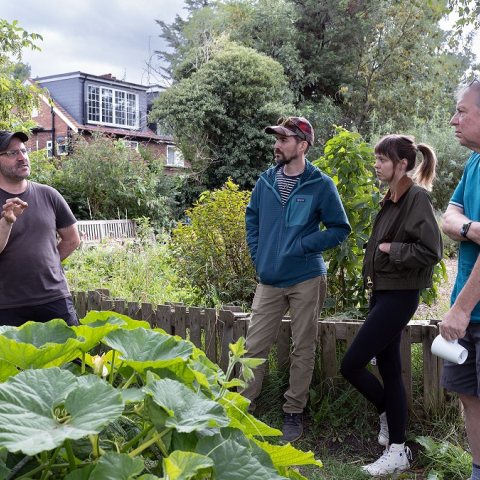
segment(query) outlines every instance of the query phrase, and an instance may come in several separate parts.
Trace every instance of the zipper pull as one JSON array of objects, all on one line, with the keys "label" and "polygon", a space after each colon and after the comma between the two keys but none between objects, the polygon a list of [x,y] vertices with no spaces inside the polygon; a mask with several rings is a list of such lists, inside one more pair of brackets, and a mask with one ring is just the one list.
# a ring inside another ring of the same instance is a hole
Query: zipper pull
[{"label": "zipper pull", "polygon": [[367,276],[367,287],[370,289],[372,289],[373,285],[373,281],[372,281],[370,276]]}]

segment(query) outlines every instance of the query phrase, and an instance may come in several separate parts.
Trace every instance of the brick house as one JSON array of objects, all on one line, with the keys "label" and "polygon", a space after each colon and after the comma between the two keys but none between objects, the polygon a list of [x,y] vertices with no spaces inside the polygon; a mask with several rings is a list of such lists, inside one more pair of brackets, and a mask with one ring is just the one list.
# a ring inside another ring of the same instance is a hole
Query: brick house
[{"label": "brick house", "polygon": [[68,141],[74,132],[87,137],[98,131],[124,139],[137,149],[139,144],[143,144],[158,158],[162,156],[165,158],[165,174],[182,173],[184,164],[181,157],[176,151],[172,137],[158,134],[156,126],[148,123],[148,114],[158,89],[119,80],[110,74],[99,76],[78,72],[40,77],[28,81],[48,90],[50,98],[41,94],[40,108],[32,113],[32,119],[39,125],[31,131],[27,145],[32,151],[46,148],[50,155],[68,155]]}]

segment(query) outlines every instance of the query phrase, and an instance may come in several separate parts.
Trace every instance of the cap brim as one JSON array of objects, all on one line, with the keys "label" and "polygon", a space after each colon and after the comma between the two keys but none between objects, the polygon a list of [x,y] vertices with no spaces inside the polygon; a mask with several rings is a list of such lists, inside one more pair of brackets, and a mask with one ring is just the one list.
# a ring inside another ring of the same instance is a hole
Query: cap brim
[{"label": "cap brim", "polygon": [[20,139],[23,143],[24,142],[28,141],[28,137],[25,133],[21,132],[15,132],[5,137],[0,145],[0,151],[4,151],[4,150],[8,149],[9,146],[12,138],[16,137]]},{"label": "cap brim", "polygon": [[270,126],[265,128],[265,133],[270,134],[279,134],[285,136],[296,136],[298,135],[294,132],[281,126]]}]

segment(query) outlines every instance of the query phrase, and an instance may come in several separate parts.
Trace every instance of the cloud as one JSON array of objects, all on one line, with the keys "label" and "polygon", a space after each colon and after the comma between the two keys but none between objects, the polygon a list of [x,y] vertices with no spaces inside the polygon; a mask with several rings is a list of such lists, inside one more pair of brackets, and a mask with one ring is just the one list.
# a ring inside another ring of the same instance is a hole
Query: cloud
[{"label": "cloud", "polygon": [[23,61],[32,65],[32,77],[52,75],[76,71],[97,75],[108,73],[135,83],[148,83],[145,72],[150,55],[155,51],[166,48],[159,36],[161,31],[155,20],[159,18],[168,23],[172,22],[177,14],[185,16],[183,0],[134,0],[106,0],[102,1],[94,0],[23,0],[20,9],[17,1],[3,2],[0,17],[10,22],[18,20],[18,25],[29,32],[41,34],[44,40],[36,42],[42,52],[23,50]]}]

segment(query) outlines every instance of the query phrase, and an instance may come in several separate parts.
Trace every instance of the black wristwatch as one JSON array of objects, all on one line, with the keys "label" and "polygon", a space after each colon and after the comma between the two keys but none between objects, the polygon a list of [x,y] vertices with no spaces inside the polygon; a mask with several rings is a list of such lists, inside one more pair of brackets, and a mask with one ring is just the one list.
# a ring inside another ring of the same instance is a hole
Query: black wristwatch
[{"label": "black wristwatch", "polygon": [[460,234],[465,238],[467,238],[467,234],[469,230],[472,223],[473,222],[469,222],[464,224],[463,225],[461,229]]}]

